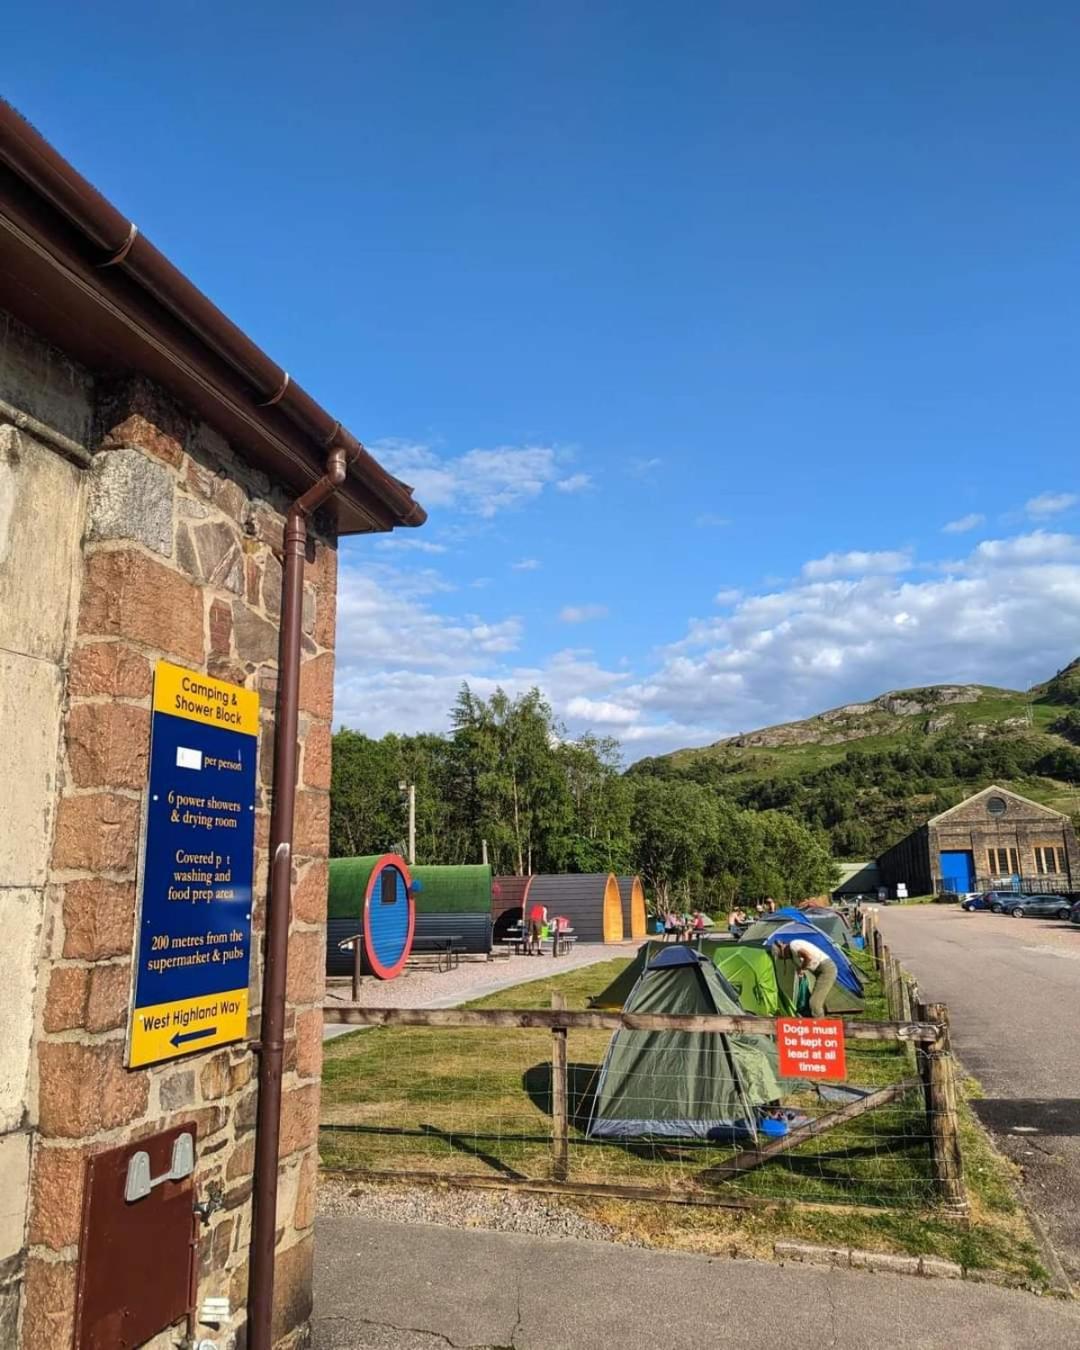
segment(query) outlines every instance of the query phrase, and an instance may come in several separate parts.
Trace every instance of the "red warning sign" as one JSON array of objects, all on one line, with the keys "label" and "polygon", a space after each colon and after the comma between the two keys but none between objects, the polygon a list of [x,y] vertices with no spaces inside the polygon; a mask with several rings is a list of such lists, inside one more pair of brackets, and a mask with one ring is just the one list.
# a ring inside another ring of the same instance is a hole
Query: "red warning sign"
[{"label": "red warning sign", "polygon": [[779,1018],[777,1022],[777,1040],[779,1055],[779,1072],[781,1077],[796,1078],[802,1077],[818,1080],[843,1080],[846,1076],[844,1026],[841,1020]]}]

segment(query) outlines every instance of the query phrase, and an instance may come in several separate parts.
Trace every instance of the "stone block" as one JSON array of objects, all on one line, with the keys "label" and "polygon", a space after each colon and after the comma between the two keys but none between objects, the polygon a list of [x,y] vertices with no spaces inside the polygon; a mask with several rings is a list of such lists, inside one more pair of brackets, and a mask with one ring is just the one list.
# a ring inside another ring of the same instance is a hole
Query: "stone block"
[{"label": "stone block", "polygon": [[119,448],[96,455],[91,469],[88,514],[88,538],[99,540],[133,540],[164,556],[171,556],[173,548],[173,477],[167,469],[139,449]]},{"label": "stone block", "polygon": [[325,720],[332,719],[333,707],[334,657],[332,652],[327,652],[302,662],[300,671],[299,694],[299,708],[303,711]]},{"label": "stone block", "polygon": [[322,999],[325,981],[325,960],[326,942],[323,930],[303,931],[294,930],[290,935],[288,954],[287,979],[287,999],[292,1004],[310,1004]]},{"label": "stone block", "polygon": [[292,1218],[294,1227],[300,1231],[310,1228],[314,1223],[316,1208],[317,1160],[314,1152],[309,1152],[302,1161],[297,1186],[296,1200]]},{"label": "stone block", "polygon": [[272,554],[267,554],[263,566],[261,593],[262,606],[268,616],[276,621],[280,618],[282,595],[283,571],[281,562]]},{"label": "stone block", "polygon": [[96,1033],[120,1027],[126,1023],[132,979],[131,963],[123,962],[95,966],[90,973],[85,1025],[88,1031]]},{"label": "stone block", "polygon": [[304,868],[293,890],[293,919],[299,922],[317,924],[326,920],[328,889],[328,867],[325,862],[317,861]]},{"label": "stone block", "polygon": [[26,1130],[0,1135],[0,1266],[23,1249],[29,1178],[30,1135]]},{"label": "stone block", "polygon": [[63,798],[60,803],[54,841],[53,864],[56,869],[101,872],[127,872],[133,869],[136,861],[140,812],[138,800],[102,792]]},{"label": "stone block", "polygon": [[57,1350],[72,1343],[75,1311],[76,1267],[74,1261],[51,1261],[35,1256],[28,1259],[25,1270],[23,1323],[20,1350]]},{"label": "stone block", "polygon": [[283,1157],[317,1144],[320,1084],[312,1083],[303,1086],[285,1087],[282,1098],[282,1110],[279,1149],[279,1156]]},{"label": "stone block", "polygon": [[919,1270],[921,1275],[938,1278],[957,1279],[963,1278],[963,1268],[955,1262],[923,1255],[919,1260]]},{"label": "stone block", "polygon": [[232,615],[231,608],[221,600],[215,599],[211,604],[209,614],[210,650],[213,655],[228,655],[231,651],[232,629]]},{"label": "stone block", "polygon": [[204,658],[203,603],[201,590],[171,569],[131,550],[94,552],[87,560],[79,622],[79,633],[91,635],[124,637],[140,641],[184,662],[201,667]]},{"label": "stone block", "polygon": [[49,979],[43,1017],[43,1025],[46,1032],[55,1033],[82,1027],[85,1021],[90,972],[88,968],[76,966],[57,966],[52,969]]},{"label": "stone block", "polygon": [[314,630],[316,610],[316,592],[314,586],[306,583],[303,588],[301,627],[303,634],[312,635]]},{"label": "stone block", "polygon": [[294,823],[293,854],[300,857],[326,857],[328,853],[330,808],[328,793],[304,789],[297,792]]},{"label": "stone block", "polygon": [[312,1309],[312,1289],[314,1242],[309,1234],[292,1246],[276,1252],[275,1267],[274,1303],[271,1340],[275,1342],[309,1321]]},{"label": "stone block", "polygon": [[68,679],[68,693],[74,697],[105,695],[118,698],[148,698],[152,691],[152,670],[148,660],[132,648],[121,642],[94,643],[77,646],[72,656]]},{"label": "stone block", "polygon": [[158,1089],[160,1105],[163,1111],[177,1111],[193,1105],[195,1098],[195,1073],[193,1069],[185,1069],[160,1080]]},{"label": "stone block", "polygon": [[316,1007],[298,1014],[296,1032],[296,1072],[301,1078],[317,1078],[321,1075],[323,1052],[323,1016],[321,1008]]},{"label": "stone block", "polygon": [[0,929],[4,943],[0,960],[0,1101],[0,1134],[19,1128],[24,1123],[26,1083],[29,1071],[38,977],[38,958],[42,913],[42,896],[38,890],[3,887],[0,891]]},{"label": "stone block", "polygon": [[31,1245],[38,1245],[57,1250],[76,1245],[79,1240],[87,1153],[82,1147],[38,1146],[34,1160],[28,1239]]},{"label": "stone block", "polygon": [[241,601],[237,600],[232,602],[235,651],[241,660],[258,664],[275,660],[278,654],[278,632],[277,627],[258,615]]},{"label": "stone block", "polygon": [[87,703],[73,706],[68,716],[66,727],[68,758],[73,782],[79,787],[121,787],[139,790],[144,787],[147,780],[150,736],[150,712],[146,709],[118,703]]},{"label": "stone block", "polygon": [[207,584],[226,589],[242,596],[244,591],[243,557],[240,545],[240,537],[234,526],[224,521],[208,521],[193,528],[192,535],[198,563],[198,576]]},{"label": "stone block", "polygon": [[113,882],[98,878],[67,882],[64,888],[63,905],[64,938],[63,953],[64,958],[94,961],[131,952],[135,906],[135,888],[133,883]]},{"label": "stone block", "polygon": [[251,1177],[254,1166],[255,1145],[253,1139],[246,1139],[235,1147],[226,1163],[226,1177],[230,1180]]},{"label": "stone block", "polygon": [[78,1138],[128,1123],[146,1112],[150,1075],[146,1072],[129,1072],[123,1066],[123,1044],[116,1041],[104,1044],[90,1045],[68,1042],[42,1042],[38,1048],[39,1080],[39,1116],[41,1133],[46,1137]]},{"label": "stone block", "polygon": [[105,449],[132,447],[144,450],[173,467],[180,467],[190,426],[188,418],[161,388],[142,376],[121,378],[110,385],[100,382],[97,416],[101,446]]},{"label": "stone block", "polygon": [[284,517],[265,503],[255,503],[250,516],[251,525],[258,540],[279,553],[283,551],[284,543]]},{"label": "stone block", "polygon": [[50,837],[55,809],[58,744],[57,729],[60,723],[63,682],[60,670],[47,661],[0,649],[0,723],[4,771],[0,776],[0,887],[43,885],[48,873]]},{"label": "stone block", "polygon": [[332,740],[329,722],[313,721],[309,727],[303,743],[302,780],[306,787],[328,790],[331,785],[332,753]]}]

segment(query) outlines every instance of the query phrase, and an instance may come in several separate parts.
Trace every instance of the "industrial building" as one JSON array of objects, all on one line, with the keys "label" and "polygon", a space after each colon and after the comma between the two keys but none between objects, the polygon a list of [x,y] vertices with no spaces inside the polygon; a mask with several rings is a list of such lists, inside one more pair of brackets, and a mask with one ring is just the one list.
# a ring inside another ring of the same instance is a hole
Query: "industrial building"
[{"label": "industrial building", "polygon": [[1069,816],[993,784],[927,821],[877,858],[881,883],[894,896],[897,884],[906,885],[909,895],[948,893],[1000,889],[1068,895],[1080,891],[1080,851],[1075,830]]}]

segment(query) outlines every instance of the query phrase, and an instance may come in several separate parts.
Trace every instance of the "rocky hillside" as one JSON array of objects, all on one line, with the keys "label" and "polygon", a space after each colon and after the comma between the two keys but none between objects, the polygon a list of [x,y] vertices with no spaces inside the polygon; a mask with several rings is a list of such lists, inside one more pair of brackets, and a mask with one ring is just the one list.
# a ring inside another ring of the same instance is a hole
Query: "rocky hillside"
[{"label": "rocky hillside", "polygon": [[636,764],[631,772],[691,778],[746,806],[783,808],[826,831],[838,856],[875,854],[936,810],[944,809],[990,781],[998,781],[1071,815],[1080,805],[1080,659],[1027,692],[982,685],[939,685],[895,690],[867,701],[832,709],[805,720],[752,731],[700,749],[688,749]]}]

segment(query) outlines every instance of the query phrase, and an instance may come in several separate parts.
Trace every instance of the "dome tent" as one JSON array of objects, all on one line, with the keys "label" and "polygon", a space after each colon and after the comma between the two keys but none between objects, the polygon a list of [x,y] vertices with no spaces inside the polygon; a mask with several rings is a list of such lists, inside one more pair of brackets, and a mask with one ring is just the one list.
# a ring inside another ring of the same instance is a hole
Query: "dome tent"
[{"label": "dome tent", "polygon": [[[639,1031],[621,1028],[614,1033],[603,1062],[587,1134],[595,1138],[693,1138],[729,1141],[758,1138],[758,1110],[780,1099],[782,1089],[775,1071],[776,1048],[767,1038],[740,1034],[670,1031]],[[709,959],[684,945],[668,946],[646,965],[626,1003],[625,1012],[682,1015],[739,1015],[742,1011]]]}]

